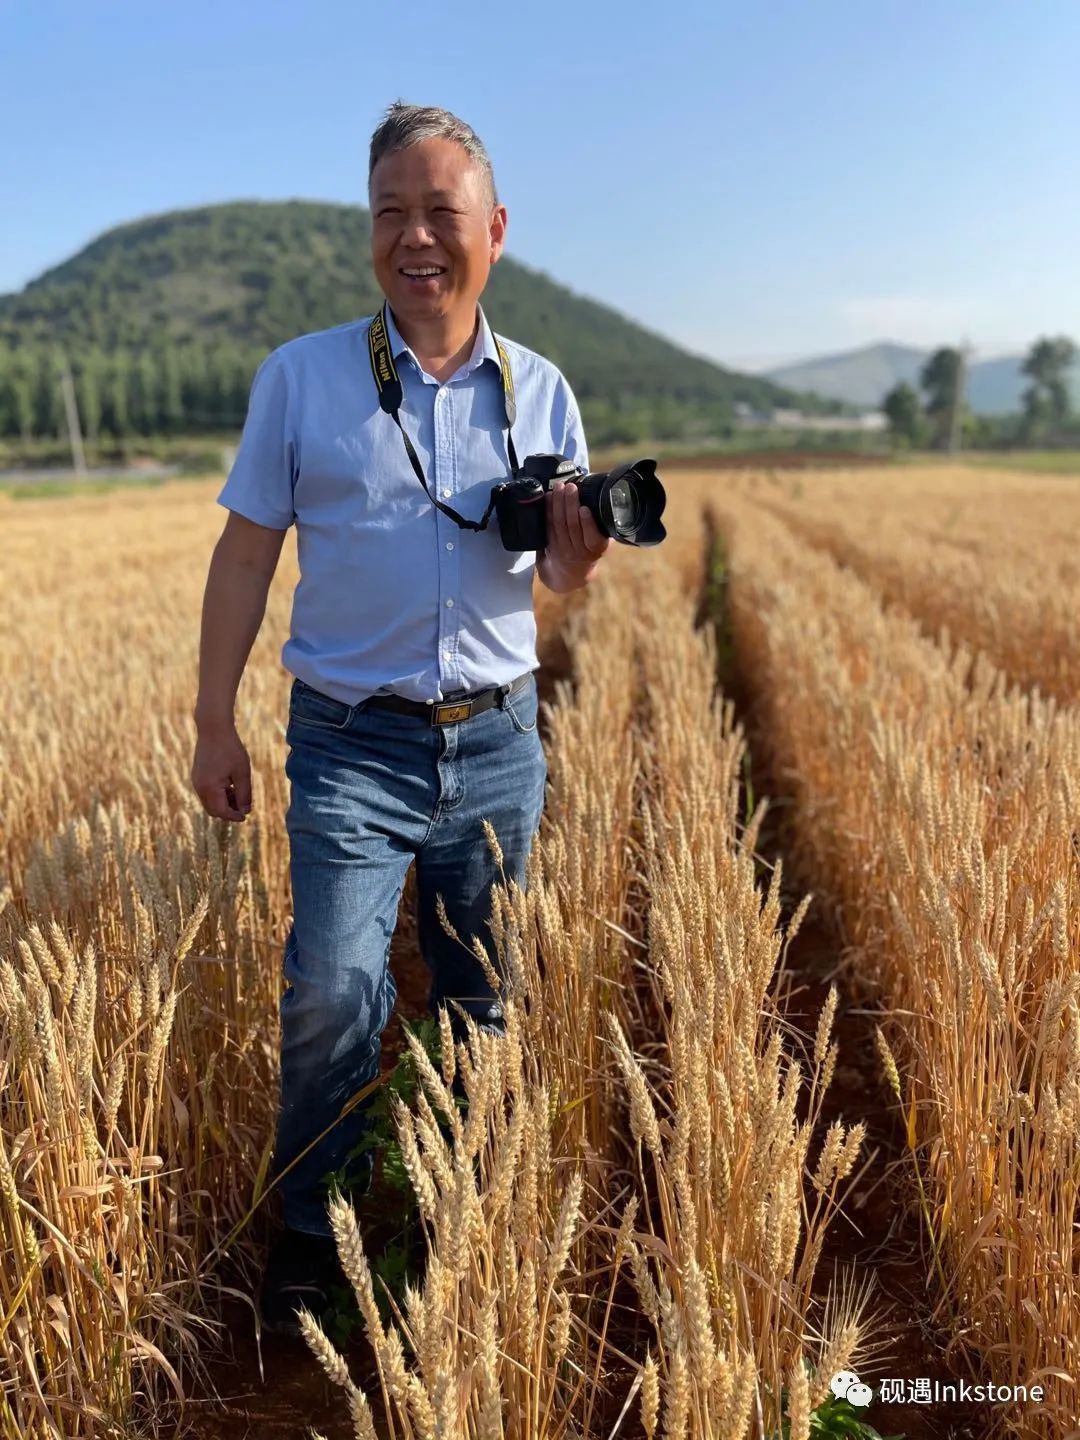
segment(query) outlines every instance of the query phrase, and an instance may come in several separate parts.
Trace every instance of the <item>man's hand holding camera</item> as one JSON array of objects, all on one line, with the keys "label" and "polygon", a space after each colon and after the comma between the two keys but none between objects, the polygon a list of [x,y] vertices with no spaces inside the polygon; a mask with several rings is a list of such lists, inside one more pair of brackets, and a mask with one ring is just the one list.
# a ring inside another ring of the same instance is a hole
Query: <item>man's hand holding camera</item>
[{"label": "man's hand holding camera", "polygon": [[580,502],[577,485],[556,480],[545,497],[547,533],[547,544],[537,558],[537,572],[545,586],[555,592],[566,592],[585,586],[594,578],[601,560],[611,543],[610,537],[602,534],[590,510]]}]

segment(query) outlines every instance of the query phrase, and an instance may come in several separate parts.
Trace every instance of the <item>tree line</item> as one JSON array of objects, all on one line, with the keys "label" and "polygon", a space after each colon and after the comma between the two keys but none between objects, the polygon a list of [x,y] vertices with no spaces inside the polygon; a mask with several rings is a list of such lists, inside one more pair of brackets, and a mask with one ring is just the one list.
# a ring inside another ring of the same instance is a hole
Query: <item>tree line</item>
[{"label": "tree line", "polygon": [[[0,437],[9,440],[62,439],[68,434],[60,381],[66,367],[71,371],[83,435],[89,441],[236,432],[244,423],[252,378],[265,353],[264,347],[216,339],[207,345],[196,342],[115,350],[93,347],[71,352],[54,344],[0,346]],[[963,405],[964,361],[959,349],[942,346],[926,360],[915,386],[901,381],[882,402],[893,441],[908,448],[948,448],[955,426],[966,445],[1075,443],[1080,422],[1071,409],[1068,376],[1079,352],[1071,338],[1061,336],[1036,340],[1021,366],[1030,383],[1024,392],[1022,414],[1011,417],[976,417]],[[609,398],[586,394],[582,399],[584,416],[597,443],[631,443],[644,438],[718,437],[731,432],[731,404],[676,402],[668,395]]]},{"label": "tree line", "polygon": [[118,351],[91,348],[70,355],[55,345],[0,347],[0,437],[25,440],[63,437],[67,431],[61,385],[65,366],[71,371],[83,435],[90,440],[237,430],[244,422],[252,377],[265,352],[218,341],[209,347],[196,344]]},{"label": "tree line", "polygon": [[907,448],[948,448],[954,435],[974,444],[1016,443],[1028,445],[1065,443],[1080,438],[1071,407],[1068,375],[1078,356],[1077,345],[1066,335],[1035,340],[1020,368],[1030,382],[1023,394],[1020,416],[975,417],[964,404],[965,360],[961,350],[943,346],[931,354],[920,371],[917,388],[906,381],[893,386],[882,403],[893,441]]},{"label": "tree line", "polygon": [[[246,416],[251,380],[265,352],[260,348],[217,343],[206,346],[191,344],[135,351],[92,349],[69,356],[62,347],[46,345],[0,348],[0,438],[19,441],[63,440],[68,434],[61,384],[65,368],[70,368],[83,436],[90,442],[166,436],[188,436],[239,431]],[[717,438],[733,428],[730,403],[680,402],[664,394],[654,397],[621,396],[613,399],[585,394],[579,398],[590,438],[599,443],[630,443],[645,439]]]}]

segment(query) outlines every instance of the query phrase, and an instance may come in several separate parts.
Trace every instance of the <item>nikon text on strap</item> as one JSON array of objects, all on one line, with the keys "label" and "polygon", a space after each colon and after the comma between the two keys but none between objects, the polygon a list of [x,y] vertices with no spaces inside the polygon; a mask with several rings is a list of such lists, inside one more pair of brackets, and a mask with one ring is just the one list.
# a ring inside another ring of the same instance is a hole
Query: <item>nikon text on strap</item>
[{"label": "nikon text on strap", "polygon": [[[429,487],[414,446],[402,424],[399,413],[403,398],[403,389],[391,350],[387,324],[387,306],[385,301],[379,313],[373,317],[369,329],[369,348],[372,371],[379,397],[380,408],[393,419],[401,434],[414,473],[434,506],[454,521],[460,528],[481,531],[487,527],[495,503],[493,497],[479,522],[462,517],[456,510],[438,500]],[[511,431],[516,418],[516,401],[509,359],[501,342],[496,337],[495,342],[499,356],[507,430],[508,456],[514,474],[519,468]]]}]

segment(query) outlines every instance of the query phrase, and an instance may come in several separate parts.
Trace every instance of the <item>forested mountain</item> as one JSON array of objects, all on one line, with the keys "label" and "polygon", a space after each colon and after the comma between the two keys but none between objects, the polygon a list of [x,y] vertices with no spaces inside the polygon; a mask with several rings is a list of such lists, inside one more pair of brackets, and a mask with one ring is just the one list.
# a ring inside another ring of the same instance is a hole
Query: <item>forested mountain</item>
[{"label": "forested mountain", "polygon": [[[359,206],[293,201],[280,203],[240,202],[162,214],[111,230],[16,294],[0,297],[0,434],[56,434],[62,424],[56,370],[61,345],[72,367],[87,433],[179,433],[241,424],[253,369],[270,349],[292,336],[370,314],[381,300],[370,266],[370,214]],[[565,371],[598,438],[633,439],[636,433],[720,433],[739,400],[759,410],[794,403],[792,392],[764,379],[735,373],[687,353],[597,302],[578,296],[542,274],[506,257],[494,268],[483,303],[493,328],[548,356]]]}]

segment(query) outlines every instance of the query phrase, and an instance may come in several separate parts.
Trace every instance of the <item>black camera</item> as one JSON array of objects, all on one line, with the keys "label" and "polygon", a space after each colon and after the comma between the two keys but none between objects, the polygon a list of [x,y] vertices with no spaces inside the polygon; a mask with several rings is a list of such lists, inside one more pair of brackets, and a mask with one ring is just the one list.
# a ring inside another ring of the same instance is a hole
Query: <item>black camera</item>
[{"label": "black camera", "polygon": [[556,480],[575,482],[581,503],[589,509],[602,533],[624,544],[645,547],[659,544],[667,535],[660,518],[667,498],[656,472],[656,461],[647,458],[617,466],[609,472],[587,474],[566,457],[556,454],[528,455],[510,480],[493,488],[492,495],[503,545],[509,551],[540,551],[546,546],[546,496]]}]

